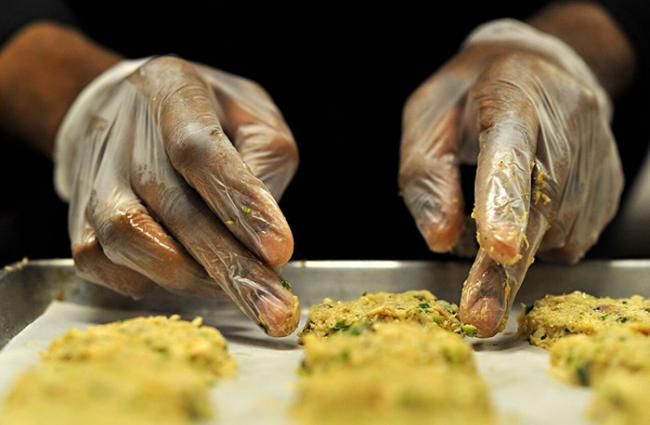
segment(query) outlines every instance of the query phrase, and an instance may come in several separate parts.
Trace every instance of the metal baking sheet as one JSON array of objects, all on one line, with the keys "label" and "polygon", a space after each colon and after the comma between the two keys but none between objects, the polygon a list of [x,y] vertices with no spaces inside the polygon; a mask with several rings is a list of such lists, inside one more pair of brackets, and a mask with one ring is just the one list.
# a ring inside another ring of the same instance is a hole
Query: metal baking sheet
[{"label": "metal baking sheet", "polygon": [[[240,373],[235,379],[222,381],[211,392],[217,414],[215,424],[291,424],[288,410],[294,394],[293,387],[301,355],[295,336],[277,339],[267,337],[255,326],[248,322],[226,298],[210,300],[177,297],[160,290],[138,302],[76,278],[71,260],[43,260],[14,265],[0,272],[0,349],[0,398],[4,394],[17,374],[38,361],[38,353],[47,347],[51,340],[69,329],[141,315],[178,313],[189,319],[201,314],[209,324],[218,327],[230,342],[230,349],[240,365]],[[515,335],[517,312],[513,312],[505,334],[489,339],[472,339],[479,368],[489,387],[501,424],[590,424],[584,414],[591,398],[590,391],[562,384],[548,374],[548,353],[517,339]],[[459,262],[344,261],[298,261],[283,267],[283,276],[292,283],[305,308],[327,296],[344,299],[358,297],[362,291],[428,289],[441,298],[451,301],[458,300],[462,283],[470,265]],[[563,293],[578,289],[597,295],[620,297],[635,294],[650,296],[650,260],[586,261],[573,267],[538,264],[531,269],[516,303],[528,303],[548,293]]]}]

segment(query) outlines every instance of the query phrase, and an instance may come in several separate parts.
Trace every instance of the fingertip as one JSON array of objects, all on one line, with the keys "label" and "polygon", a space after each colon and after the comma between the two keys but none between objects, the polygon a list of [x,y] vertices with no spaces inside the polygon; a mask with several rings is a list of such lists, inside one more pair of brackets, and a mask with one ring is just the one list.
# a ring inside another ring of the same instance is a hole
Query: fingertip
[{"label": "fingertip", "polygon": [[281,337],[289,335],[295,331],[298,326],[300,319],[300,303],[297,297],[289,290],[285,288],[284,293],[283,302],[277,302],[277,300],[272,300],[272,302],[260,302],[260,327],[270,336],[277,337]]},{"label": "fingertip", "polygon": [[257,234],[258,249],[261,256],[266,263],[274,267],[278,267],[287,263],[293,255],[294,245],[294,241],[292,233],[286,221],[273,231]]},{"label": "fingertip", "polygon": [[491,337],[504,328],[508,310],[508,299],[511,293],[509,281],[504,269],[492,260],[483,248],[481,248],[463,286],[459,311],[459,317],[465,323],[477,327],[479,337]]},{"label": "fingertip", "polygon": [[476,327],[478,332],[477,336],[483,338],[494,336],[497,333],[504,327],[505,322],[504,318],[505,314],[505,309],[500,301],[493,298],[478,298],[471,306],[463,306],[460,308],[459,315],[463,323],[472,325]]},{"label": "fingertip", "polygon": [[445,253],[450,251],[457,243],[462,232],[464,223],[460,214],[451,214],[435,222],[429,222],[426,224],[422,224],[418,220],[418,227],[426,242],[430,250],[437,253]]}]

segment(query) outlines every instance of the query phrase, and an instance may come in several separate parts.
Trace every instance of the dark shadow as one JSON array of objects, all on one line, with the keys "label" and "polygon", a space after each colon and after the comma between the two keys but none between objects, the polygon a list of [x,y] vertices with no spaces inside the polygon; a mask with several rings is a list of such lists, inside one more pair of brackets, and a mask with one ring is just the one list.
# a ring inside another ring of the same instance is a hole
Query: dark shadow
[{"label": "dark shadow", "polygon": [[485,340],[476,340],[472,341],[472,345],[475,351],[479,352],[482,351],[504,351],[523,346],[529,344],[526,340],[521,338],[521,336],[515,334],[506,336],[503,335]]},{"label": "dark shadow", "polygon": [[291,342],[284,340],[275,340],[268,338],[260,338],[236,334],[231,334],[224,332],[222,332],[229,342],[235,342],[240,344],[264,348],[287,351],[296,349],[299,347],[297,342]]}]

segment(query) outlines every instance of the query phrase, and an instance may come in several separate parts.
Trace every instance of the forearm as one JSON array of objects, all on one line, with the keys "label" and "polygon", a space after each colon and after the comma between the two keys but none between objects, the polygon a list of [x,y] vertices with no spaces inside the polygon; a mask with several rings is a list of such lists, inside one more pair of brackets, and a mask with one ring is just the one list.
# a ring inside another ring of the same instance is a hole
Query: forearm
[{"label": "forearm", "polygon": [[585,60],[609,94],[614,97],[626,90],[634,79],[636,66],[636,60],[634,50],[623,31],[604,9],[594,3],[586,1],[553,3],[528,20],[531,25],[543,31],[559,38],[571,46]]},{"label": "forearm", "polygon": [[55,23],[40,22],[29,25],[14,35],[0,51],[0,127],[28,143],[41,152],[51,156],[56,132],[66,112],[80,91],[91,81],[106,69],[120,60],[118,55],[101,47],[74,30]]}]

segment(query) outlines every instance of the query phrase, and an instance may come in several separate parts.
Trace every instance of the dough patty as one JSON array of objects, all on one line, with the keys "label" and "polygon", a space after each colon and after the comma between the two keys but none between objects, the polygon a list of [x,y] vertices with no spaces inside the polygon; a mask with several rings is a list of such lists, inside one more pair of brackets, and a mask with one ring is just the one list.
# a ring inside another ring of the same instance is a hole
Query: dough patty
[{"label": "dough patty", "polygon": [[582,334],[591,335],[608,328],[616,327],[627,328],[646,335],[650,335],[650,300],[637,295],[627,298],[615,299],[607,297],[598,298],[583,292],[576,291],[570,294],[560,295],[547,295],[543,299],[536,301],[532,307],[520,320],[520,332],[533,344],[547,349],[554,343],[563,337],[574,334]]},{"label": "dough patty", "polygon": [[421,325],[439,327],[452,332],[473,334],[477,330],[472,326],[463,326],[457,317],[458,307],[454,304],[438,299],[430,292],[426,290],[414,290],[401,293],[378,292],[363,295],[357,299],[349,301],[340,301],[329,298],[324,299],[322,303],[311,307],[306,324],[299,336],[302,341],[306,335],[311,334],[320,337],[325,337],[340,332],[358,333],[364,328],[380,322],[413,322]]}]

